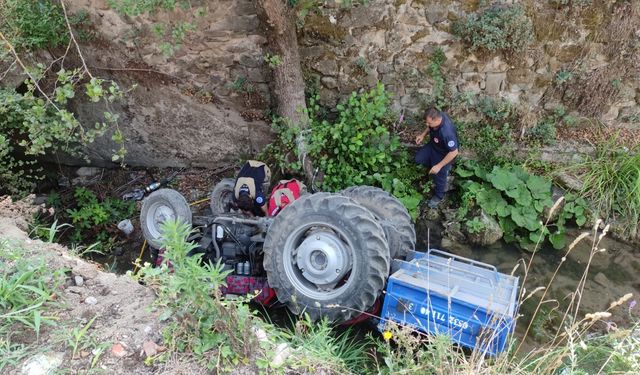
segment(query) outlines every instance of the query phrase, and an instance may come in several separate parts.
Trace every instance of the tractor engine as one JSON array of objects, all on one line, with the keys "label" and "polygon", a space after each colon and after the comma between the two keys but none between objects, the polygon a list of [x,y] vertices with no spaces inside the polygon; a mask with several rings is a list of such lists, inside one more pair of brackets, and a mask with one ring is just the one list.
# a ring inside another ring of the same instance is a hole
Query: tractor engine
[{"label": "tractor engine", "polygon": [[263,258],[263,245],[266,234],[262,227],[251,223],[246,223],[247,220],[239,219],[232,216],[220,216],[213,220],[211,224],[207,226],[203,236],[200,240],[198,252],[204,253],[203,260],[215,263],[219,261],[223,266],[223,270],[230,270],[232,275],[251,276],[263,276],[264,272],[262,264]]}]

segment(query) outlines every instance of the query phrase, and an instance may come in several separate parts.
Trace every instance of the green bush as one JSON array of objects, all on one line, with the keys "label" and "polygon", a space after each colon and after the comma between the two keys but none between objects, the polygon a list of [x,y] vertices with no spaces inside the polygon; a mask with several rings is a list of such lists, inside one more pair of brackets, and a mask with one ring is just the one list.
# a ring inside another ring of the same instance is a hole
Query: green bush
[{"label": "green bush", "polygon": [[492,52],[500,51],[510,53],[521,51],[529,45],[533,39],[533,28],[531,20],[525,13],[525,9],[519,4],[513,5],[495,5],[478,14],[471,15],[453,24],[453,33],[460,38],[474,50],[484,50]]},{"label": "green bush", "polygon": [[[61,151],[80,156],[80,146],[93,142],[96,137],[103,135],[109,126],[117,127],[112,139],[121,146],[112,159],[121,161],[125,154],[123,145],[124,139],[117,136],[122,134],[117,128],[118,116],[107,112],[103,112],[104,122],[89,126],[83,126],[65,106],[79,92],[77,84],[85,76],[79,69],[71,70],[60,69],[55,75],[55,83],[55,89],[49,95],[48,100],[42,97],[42,92],[36,87],[36,83],[30,79],[25,82],[27,89],[26,93],[18,93],[14,89],[0,88],[0,175],[1,179],[0,194],[9,194],[20,195],[30,191],[38,180],[42,178],[43,170],[36,165],[36,161],[47,153]],[[104,80],[92,78],[84,86],[88,99],[93,102],[104,100],[107,104],[121,98],[123,94],[115,82],[110,82],[108,86]],[[45,66],[40,65],[30,72],[36,80],[45,78]]]},{"label": "green bush", "polygon": [[[456,170],[457,175],[466,179],[461,184],[464,203],[461,207],[458,216],[464,218],[469,210],[476,206],[497,220],[504,233],[504,238],[506,242],[516,243],[525,250],[532,251],[538,242],[543,243],[547,238],[555,248],[560,249],[565,246],[565,225],[568,220],[574,219],[579,226],[586,223],[586,202],[582,199],[569,196],[565,197],[566,203],[563,209],[557,212],[558,218],[546,226],[545,208],[549,209],[554,203],[551,199],[551,182],[541,177],[530,174],[520,167],[507,167],[495,166],[489,171],[473,161],[466,160],[460,162]],[[472,223],[467,225],[474,228],[476,223]]]},{"label": "green bush", "polygon": [[[317,96],[310,97],[307,111],[310,121],[307,137],[309,155],[324,176],[321,188],[326,191],[337,191],[354,185],[368,185],[381,187],[399,199],[405,206],[413,217],[417,216],[419,203],[422,199],[421,188],[425,173],[414,162],[407,149],[401,145],[398,137],[391,134],[388,128],[392,121],[388,107],[389,95],[382,84],[378,84],[376,88],[362,94],[353,93],[346,101],[337,106],[337,118],[330,119],[328,110],[319,105]],[[285,173],[300,173],[301,169],[297,153],[297,140],[300,133],[299,127],[283,119],[274,119],[273,130],[277,136],[275,141],[264,149],[261,157]]]},{"label": "green bush", "polygon": [[384,122],[387,118],[389,95],[385,90],[383,85],[379,83],[376,88],[362,94],[353,93],[345,102],[337,106],[338,116],[335,121],[319,118],[316,114],[321,110],[315,99],[310,99],[309,112],[311,133],[309,144],[309,153],[316,166],[324,173],[323,190],[336,191],[350,186],[361,185],[381,186],[402,201],[415,218],[421,195],[415,187],[419,185],[417,181],[423,174],[411,159],[407,150],[402,148],[398,137],[391,134]]},{"label": "green bush", "polygon": [[69,42],[69,34],[62,9],[58,2],[47,0],[5,0],[0,3],[0,30],[14,47],[19,50],[31,50],[45,48],[54,48]]},{"label": "green bush", "polygon": [[74,208],[68,208],[65,212],[74,227],[74,230],[71,236],[71,243],[90,243],[99,242],[103,245],[109,242],[111,237],[113,237],[113,228],[118,221],[132,217],[135,212],[135,203],[132,201],[124,201],[120,199],[108,197],[100,201],[94,192],[85,188],[76,188],[74,194],[76,204]]},{"label": "green bush", "polygon": [[539,122],[533,127],[527,130],[525,134],[528,140],[538,144],[545,145],[552,145],[556,143],[556,127],[555,122],[553,118],[546,118]]}]

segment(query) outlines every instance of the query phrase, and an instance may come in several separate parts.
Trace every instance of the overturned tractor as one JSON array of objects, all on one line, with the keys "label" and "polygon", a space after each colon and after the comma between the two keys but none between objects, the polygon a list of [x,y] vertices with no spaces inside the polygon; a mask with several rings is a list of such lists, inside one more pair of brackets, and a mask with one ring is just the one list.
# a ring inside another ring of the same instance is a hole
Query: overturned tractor
[{"label": "overturned tractor", "polygon": [[391,260],[403,257],[415,248],[416,236],[411,217],[400,201],[381,189],[367,186],[351,187],[337,194],[329,193],[304,194],[273,217],[258,218],[246,216],[232,209],[234,179],[225,179],[215,186],[211,195],[211,214],[206,216],[193,216],[186,199],[175,190],[161,188],[144,199],[141,212],[141,222],[145,238],[154,247],[161,248],[161,223],[169,219],[179,219],[192,225],[197,232],[189,239],[199,243],[195,253],[201,253],[203,261],[220,262],[231,273],[227,279],[227,292],[253,292],[257,289],[263,291],[258,298],[265,303],[272,293],[295,314],[306,312],[314,319],[324,317],[337,322],[349,320],[370,309],[381,294],[390,272]]}]

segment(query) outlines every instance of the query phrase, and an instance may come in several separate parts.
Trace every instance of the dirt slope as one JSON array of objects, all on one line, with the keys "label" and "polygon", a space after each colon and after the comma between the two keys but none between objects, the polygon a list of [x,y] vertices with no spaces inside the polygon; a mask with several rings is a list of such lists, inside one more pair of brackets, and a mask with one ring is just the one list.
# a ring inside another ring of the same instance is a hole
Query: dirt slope
[{"label": "dirt slope", "polygon": [[[163,350],[158,319],[159,311],[152,306],[155,297],[153,291],[139,284],[127,276],[120,276],[102,271],[100,266],[85,261],[71,254],[62,246],[29,239],[27,234],[29,218],[40,208],[33,206],[27,201],[13,202],[8,198],[0,198],[0,241],[7,241],[11,247],[20,249],[25,257],[36,261],[43,259],[51,270],[65,269],[65,280],[56,293],[54,306],[48,313],[58,317],[54,327],[44,327],[38,339],[31,331],[22,331],[12,337],[12,342],[29,345],[29,351],[19,365],[1,370],[5,374],[84,373],[96,371],[112,374],[207,373],[204,369],[198,368],[185,357],[171,359],[168,364],[145,366],[146,350],[149,354]],[[88,330],[79,340],[85,347],[72,358],[72,345],[69,341],[75,328],[77,332],[89,324]]]}]

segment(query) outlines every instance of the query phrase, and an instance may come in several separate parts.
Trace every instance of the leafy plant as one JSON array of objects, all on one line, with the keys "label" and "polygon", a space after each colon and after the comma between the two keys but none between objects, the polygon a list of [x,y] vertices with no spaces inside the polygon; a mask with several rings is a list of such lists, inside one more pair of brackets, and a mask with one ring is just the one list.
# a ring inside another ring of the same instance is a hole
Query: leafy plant
[{"label": "leafy plant", "polygon": [[317,98],[310,99],[308,108],[311,132],[309,139],[309,153],[315,163],[324,174],[322,189],[329,191],[336,191],[350,186],[361,185],[380,186],[394,195],[403,202],[415,217],[421,195],[414,186],[418,186],[417,180],[421,174],[418,168],[410,159],[406,150],[401,147],[398,137],[391,135],[385,123],[389,96],[380,82],[374,89],[359,95],[354,92],[344,103],[337,105],[338,116],[334,122],[319,117],[320,107],[317,103]]},{"label": "leafy plant", "polygon": [[[586,202],[582,200],[571,199],[561,212],[559,218],[552,224],[544,225],[546,210],[555,203],[551,200],[551,183],[542,177],[531,175],[520,167],[506,167],[496,166],[490,171],[471,161],[467,160],[458,165],[456,172],[459,176],[468,179],[461,183],[462,193],[465,201],[473,203],[467,204],[472,207],[476,205],[486,213],[497,220],[504,233],[504,239],[508,242],[514,242],[524,249],[531,251],[536,243],[543,243],[547,238],[555,248],[560,249],[565,246],[565,225],[568,220],[573,219],[580,225],[586,223],[585,210]],[[461,213],[466,216],[466,211]]]},{"label": "leafy plant", "polygon": [[573,75],[572,71],[562,70],[556,74],[555,78],[556,84],[561,85],[569,81]]},{"label": "leafy plant", "polygon": [[248,82],[246,77],[244,76],[237,76],[233,82],[228,85],[229,88],[234,91],[238,92],[251,93],[255,90],[252,84]]},{"label": "leafy plant", "polygon": [[[37,158],[48,152],[64,151],[80,157],[80,145],[86,145],[92,142],[109,128],[118,128],[118,116],[107,112],[103,113],[104,121],[96,123],[94,127],[84,126],[75,118],[74,114],[65,108],[69,100],[74,98],[85,75],[81,69],[66,70],[61,68],[54,76],[55,86],[50,94],[45,93],[39,81],[51,73],[44,65],[38,65],[36,70],[29,72],[30,78],[25,82],[26,92],[20,94],[13,89],[0,89],[0,175],[9,182],[3,184],[1,193],[22,194],[32,188],[37,180],[42,178],[42,169],[35,165]],[[93,77],[85,85],[87,98],[93,102],[104,101],[107,106],[124,95],[116,83]],[[120,139],[120,149],[116,153],[118,160],[124,156],[124,139]]]},{"label": "leafy plant", "polygon": [[44,241],[49,243],[53,243],[57,234],[65,227],[71,227],[71,224],[65,223],[58,225],[58,221],[56,218],[50,226],[38,225],[33,225],[31,231],[30,236],[42,239]]},{"label": "leafy plant", "polygon": [[526,15],[524,7],[519,4],[512,5],[495,5],[486,9],[479,14],[473,14],[453,24],[453,33],[460,38],[473,49],[484,50],[492,52],[499,51],[509,53],[513,53],[521,51],[529,45],[533,39],[533,26],[530,18]]},{"label": "leafy plant", "polygon": [[444,109],[448,102],[446,98],[446,91],[444,75],[442,71],[442,66],[446,61],[446,57],[442,48],[438,47],[432,55],[427,66],[427,73],[433,82],[433,86],[431,94],[427,101],[428,101],[428,107],[432,106],[440,110]]},{"label": "leafy plant", "polygon": [[494,165],[503,165],[513,162],[513,152],[515,149],[515,145],[512,134],[512,129],[510,125],[506,123],[500,127],[495,127],[484,122],[457,122],[457,126],[461,144],[474,151],[479,163],[489,168]]},{"label": "leafy plant", "polygon": [[279,55],[272,55],[268,53],[264,56],[264,61],[268,64],[270,68],[274,69],[279,66],[282,62]]},{"label": "leafy plant", "polygon": [[[375,88],[360,95],[354,92],[347,100],[336,107],[337,118],[330,117],[330,110],[319,106],[317,95],[309,98],[307,112],[310,119],[310,128],[307,133],[308,151],[315,164],[323,174],[321,189],[328,191],[336,191],[350,186],[361,185],[379,186],[399,199],[405,206],[413,217],[417,216],[419,204],[423,196],[420,190],[424,173],[413,161],[407,149],[401,146],[398,137],[391,134],[388,127],[395,119],[387,109],[388,96],[382,84],[378,84]],[[301,167],[296,150],[300,131],[299,127],[276,117],[272,124],[272,128],[277,137],[273,143],[266,147],[261,157],[285,173],[301,173]]]},{"label": "leafy plant", "polygon": [[49,0],[34,0],[30,1],[18,0],[4,0],[0,5],[0,31],[17,50],[34,50],[49,47],[54,48],[69,42],[69,34],[61,6],[56,2]]},{"label": "leafy plant", "polygon": [[479,233],[486,228],[485,224],[481,221],[479,217],[474,217],[473,219],[465,221],[465,225],[467,226],[469,233]]},{"label": "leafy plant", "polygon": [[94,192],[88,189],[80,187],[75,189],[74,194],[76,204],[75,208],[69,208],[65,211],[74,227],[74,229],[71,239],[72,243],[89,242],[100,242],[103,246],[109,243],[110,238],[109,227],[119,221],[131,217],[135,211],[135,204],[130,201],[124,201],[120,199],[108,197],[100,201]]},{"label": "leafy plant", "polygon": [[552,145],[556,143],[556,127],[555,118],[551,117],[547,117],[538,123],[530,129],[527,130],[525,134],[528,140],[533,142],[544,145]]},{"label": "leafy plant", "polygon": [[66,341],[68,345],[72,350],[72,359],[77,357],[76,355],[80,349],[80,351],[88,349],[92,347],[96,344],[92,338],[88,333],[88,331],[95,320],[98,316],[94,316],[88,323],[81,327],[77,326],[72,328],[68,333],[67,331]]}]

